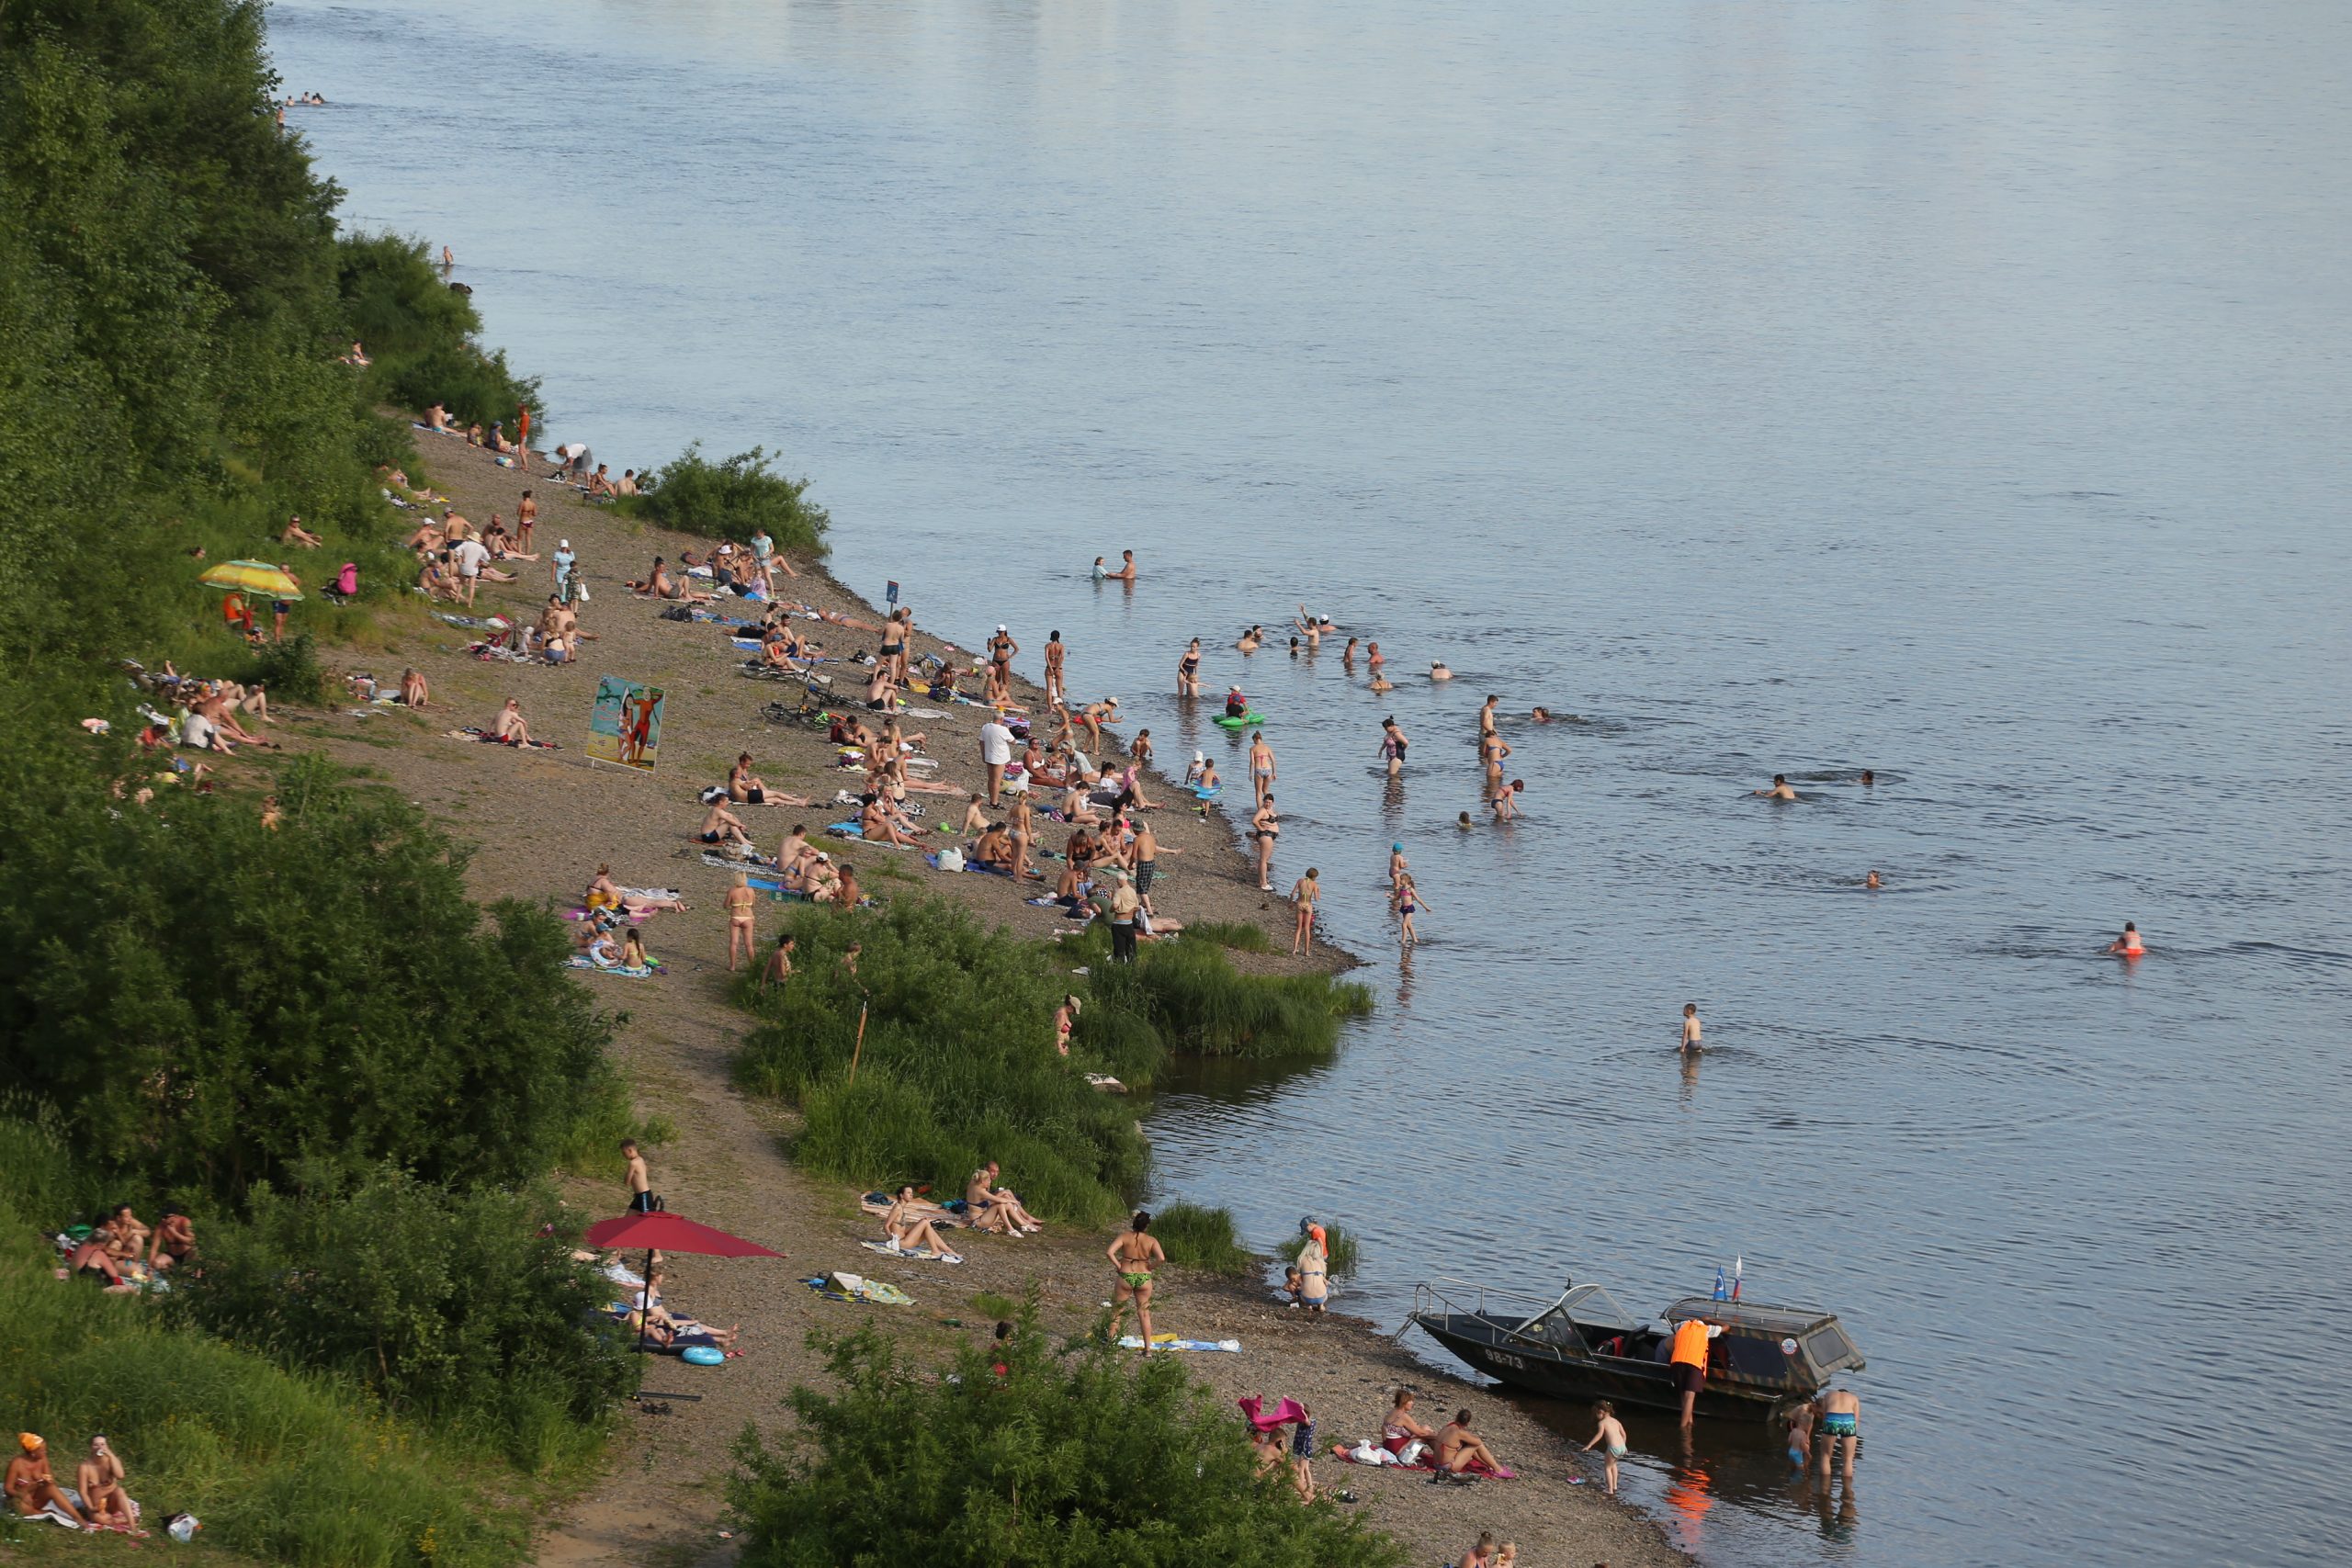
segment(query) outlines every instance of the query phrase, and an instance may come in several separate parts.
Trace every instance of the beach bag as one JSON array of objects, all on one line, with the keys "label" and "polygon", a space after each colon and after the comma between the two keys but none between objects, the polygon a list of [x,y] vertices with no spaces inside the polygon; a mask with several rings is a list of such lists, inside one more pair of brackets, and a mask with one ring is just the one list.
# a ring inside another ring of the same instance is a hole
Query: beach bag
[{"label": "beach bag", "polygon": [[714,785],[707,787],[700,793],[698,799],[703,804],[708,805],[715,804],[726,797],[727,792],[724,786]]},{"label": "beach bag", "polygon": [[1394,1456],[1394,1461],[1404,1466],[1413,1466],[1426,1450],[1427,1446],[1423,1439],[1414,1438],[1407,1442],[1403,1449]]},{"label": "beach bag", "polygon": [[660,611],[660,618],[675,622],[691,622],[694,618],[691,611],[686,605],[675,605]]},{"label": "beach bag", "polygon": [[940,851],[938,856],[938,869],[944,871],[962,871],[965,867],[965,859],[957,848],[952,846]]}]

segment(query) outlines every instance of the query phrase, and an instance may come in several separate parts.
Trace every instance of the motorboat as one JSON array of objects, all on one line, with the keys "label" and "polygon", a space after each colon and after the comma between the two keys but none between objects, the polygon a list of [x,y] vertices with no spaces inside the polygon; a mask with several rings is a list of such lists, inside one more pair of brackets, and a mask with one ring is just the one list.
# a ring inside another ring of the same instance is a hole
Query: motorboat
[{"label": "motorboat", "polygon": [[1442,1279],[1419,1284],[1406,1327],[1419,1326],[1464,1362],[1508,1385],[1556,1398],[1594,1399],[1679,1411],[1668,1360],[1673,1325],[1694,1316],[1723,1330],[1709,1342],[1709,1366],[1695,1414],[1714,1418],[1761,1422],[1816,1393],[1836,1372],[1861,1370],[1867,1363],[1836,1315],[1821,1309],[1693,1296],[1676,1300],[1653,1323],[1632,1317],[1600,1285],[1569,1283],[1558,1297],[1548,1300],[1469,1281]]}]

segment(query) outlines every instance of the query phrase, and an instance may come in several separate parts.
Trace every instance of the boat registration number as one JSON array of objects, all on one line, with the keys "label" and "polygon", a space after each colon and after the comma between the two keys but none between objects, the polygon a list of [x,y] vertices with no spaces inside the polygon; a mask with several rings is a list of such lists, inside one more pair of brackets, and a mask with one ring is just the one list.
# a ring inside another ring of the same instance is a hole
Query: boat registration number
[{"label": "boat registration number", "polygon": [[1498,1350],[1490,1352],[1490,1359],[1496,1363],[1514,1370],[1526,1371],[1526,1363],[1520,1356],[1510,1353]]}]

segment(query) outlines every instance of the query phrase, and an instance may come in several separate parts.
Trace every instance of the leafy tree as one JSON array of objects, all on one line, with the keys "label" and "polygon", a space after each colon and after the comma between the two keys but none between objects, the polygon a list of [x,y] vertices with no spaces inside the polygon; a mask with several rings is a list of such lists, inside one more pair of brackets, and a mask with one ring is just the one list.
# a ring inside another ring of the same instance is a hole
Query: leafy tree
[{"label": "leafy tree", "polygon": [[576,1451],[638,1378],[638,1359],[625,1337],[594,1314],[618,1292],[571,1258],[572,1242],[552,1234],[560,1212],[548,1193],[490,1190],[450,1193],[387,1166],[357,1175],[326,1165],[297,1169],[297,1190],[254,1188],[246,1220],[207,1228],[203,1273],[183,1282],[169,1300],[186,1318],[237,1344],[263,1349],[286,1365],[334,1371],[375,1391],[395,1410],[483,1430],[517,1462],[537,1470]]},{"label": "leafy tree", "polygon": [[464,852],[390,791],[344,786],[325,762],[297,762],[279,782],[288,814],[280,830],[265,829],[251,799],[194,795],[170,787],[150,807],[110,797],[87,768],[30,740],[0,754],[0,842],[7,845],[0,918],[28,951],[0,976],[0,1036],[10,1040],[15,1086],[51,1103],[93,1157],[175,1191],[237,1197],[257,1181],[283,1182],[305,1156],[360,1166],[389,1159],[439,1183],[509,1183],[542,1171],[584,1116],[619,1122],[623,1093],[603,1053],[608,1029],[564,969],[569,947],[551,916],[510,901],[485,921],[463,887]]},{"label": "leafy tree", "polygon": [[1096,1346],[1057,1358],[1038,1325],[1033,1300],[1010,1340],[992,1353],[968,1345],[955,1359],[951,1376],[932,1377],[906,1364],[874,1329],[816,1342],[828,1349],[833,1393],[796,1388],[789,1400],[799,1424],[798,1448],[777,1453],[746,1432],[729,1499],[752,1533],[741,1558],[748,1568],[826,1568],[918,1562],[935,1568],[1389,1568],[1405,1561],[1398,1544],[1323,1503],[1302,1508],[1285,1476],[1260,1478],[1238,1419],[1214,1404],[1172,1357],[1144,1361]]},{"label": "leafy tree", "polygon": [[823,537],[831,523],[826,510],[805,499],[808,481],[789,479],[770,471],[768,457],[760,446],[716,463],[702,457],[698,442],[672,462],[640,477],[641,494],[626,503],[629,511],[674,529],[707,534],[747,543],[763,528],[779,549],[822,557],[830,549]]}]

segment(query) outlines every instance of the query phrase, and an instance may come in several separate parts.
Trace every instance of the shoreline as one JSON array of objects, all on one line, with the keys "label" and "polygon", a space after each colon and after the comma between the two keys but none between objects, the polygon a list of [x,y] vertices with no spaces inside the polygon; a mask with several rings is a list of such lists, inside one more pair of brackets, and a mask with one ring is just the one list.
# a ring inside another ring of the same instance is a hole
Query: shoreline
[{"label": "shoreline", "polygon": [[[766,702],[798,699],[799,683],[742,679],[718,626],[668,622],[620,583],[688,537],[597,506],[540,476],[527,480],[459,438],[417,433],[418,473],[480,526],[532,488],[539,494],[538,563],[514,562],[515,584],[482,583],[475,616],[544,604],[555,541],[571,539],[592,593],[582,626],[597,636],[577,661],[555,668],[479,662],[463,652],[468,632],[437,621],[398,635],[381,660],[331,648],[331,660],[389,679],[413,662],[433,685],[432,708],[356,718],[339,702],[319,721],[288,712],[282,736],[315,738],[334,759],[386,776],[477,846],[467,874],[478,897],[570,897],[603,862],[624,885],[679,886],[691,911],[657,916],[641,929],[669,972],[650,981],[582,976],[598,1005],[628,1012],[613,1051],[646,1112],[669,1118],[679,1136],[654,1156],[657,1182],[674,1208],[775,1245],[792,1262],[745,1267],[685,1258],[674,1269],[676,1298],[714,1321],[744,1323],[752,1354],[707,1382],[666,1361],[649,1369],[649,1390],[702,1395],[662,1417],[638,1406],[608,1467],[542,1538],[538,1561],[560,1564],[638,1562],[649,1548],[715,1563],[732,1557],[718,1537],[727,1441],[749,1421],[774,1434],[789,1427],[782,1395],[793,1383],[821,1381],[822,1362],[801,1343],[809,1328],[877,1322],[920,1355],[956,1335],[986,1331],[971,1298],[984,1290],[1015,1300],[1035,1284],[1052,1328],[1074,1333],[1091,1324],[1106,1292],[1098,1241],[1058,1227],[1016,1245],[989,1238],[957,1269],[878,1259],[856,1245],[873,1230],[846,1190],[801,1170],[785,1155],[793,1112],[734,1088],[731,1059],[752,1019],[730,1000],[718,895],[728,876],[685,841],[700,818],[693,790],[720,781],[736,750],[750,750],[771,787],[824,801],[842,782],[821,731],[761,718]],[[1169,1271],[1163,1325],[1245,1343],[1245,1354],[1200,1356],[1192,1370],[1225,1400],[1259,1387],[1306,1398],[1324,1424],[1323,1485],[1349,1487],[1417,1555],[1460,1552],[1486,1528],[1544,1562],[1683,1562],[1657,1521],[1569,1481],[1562,1441],[1495,1392],[1417,1360],[1363,1319],[1283,1311],[1252,1277],[1230,1280],[1179,1269]],[[1318,942],[1311,962],[1289,958],[1290,902],[1258,890],[1227,817],[1170,807],[1152,815],[1164,844],[1181,852],[1154,900],[1177,918],[1250,920],[1277,941],[1276,953],[1227,953],[1245,971],[1283,972],[1352,967],[1355,957]],[[1384,1391],[1406,1382],[1476,1409],[1481,1428],[1525,1479],[1449,1488],[1330,1461],[1328,1443],[1377,1431]],[[657,772],[649,776],[589,763],[578,750],[598,673],[660,682],[669,694]],[[848,851],[874,893],[920,887],[1033,938],[1075,923],[1021,901],[1026,890],[1001,877],[935,873],[895,851],[819,840]],[[792,1282],[805,1273],[864,1264],[910,1291],[920,1306],[897,1315],[827,1303]],[[443,739],[458,724],[485,723],[508,694],[557,751],[517,751]],[[925,722],[946,780],[975,778],[979,706]],[[822,607],[878,621],[864,600],[816,565],[785,591]],[[828,819],[810,808],[738,808],[764,852],[795,822]],[[610,1209],[614,1184],[574,1175],[566,1190],[575,1208]],[[865,651],[866,634],[826,623],[818,631],[829,652]],[[918,628],[918,651],[964,647]],[[1040,690],[1016,676],[1015,699],[1042,706]],[[761,905],[759,938],[773,937],[774,906]],[[958,797],[918,796],[960,815]]]}]

